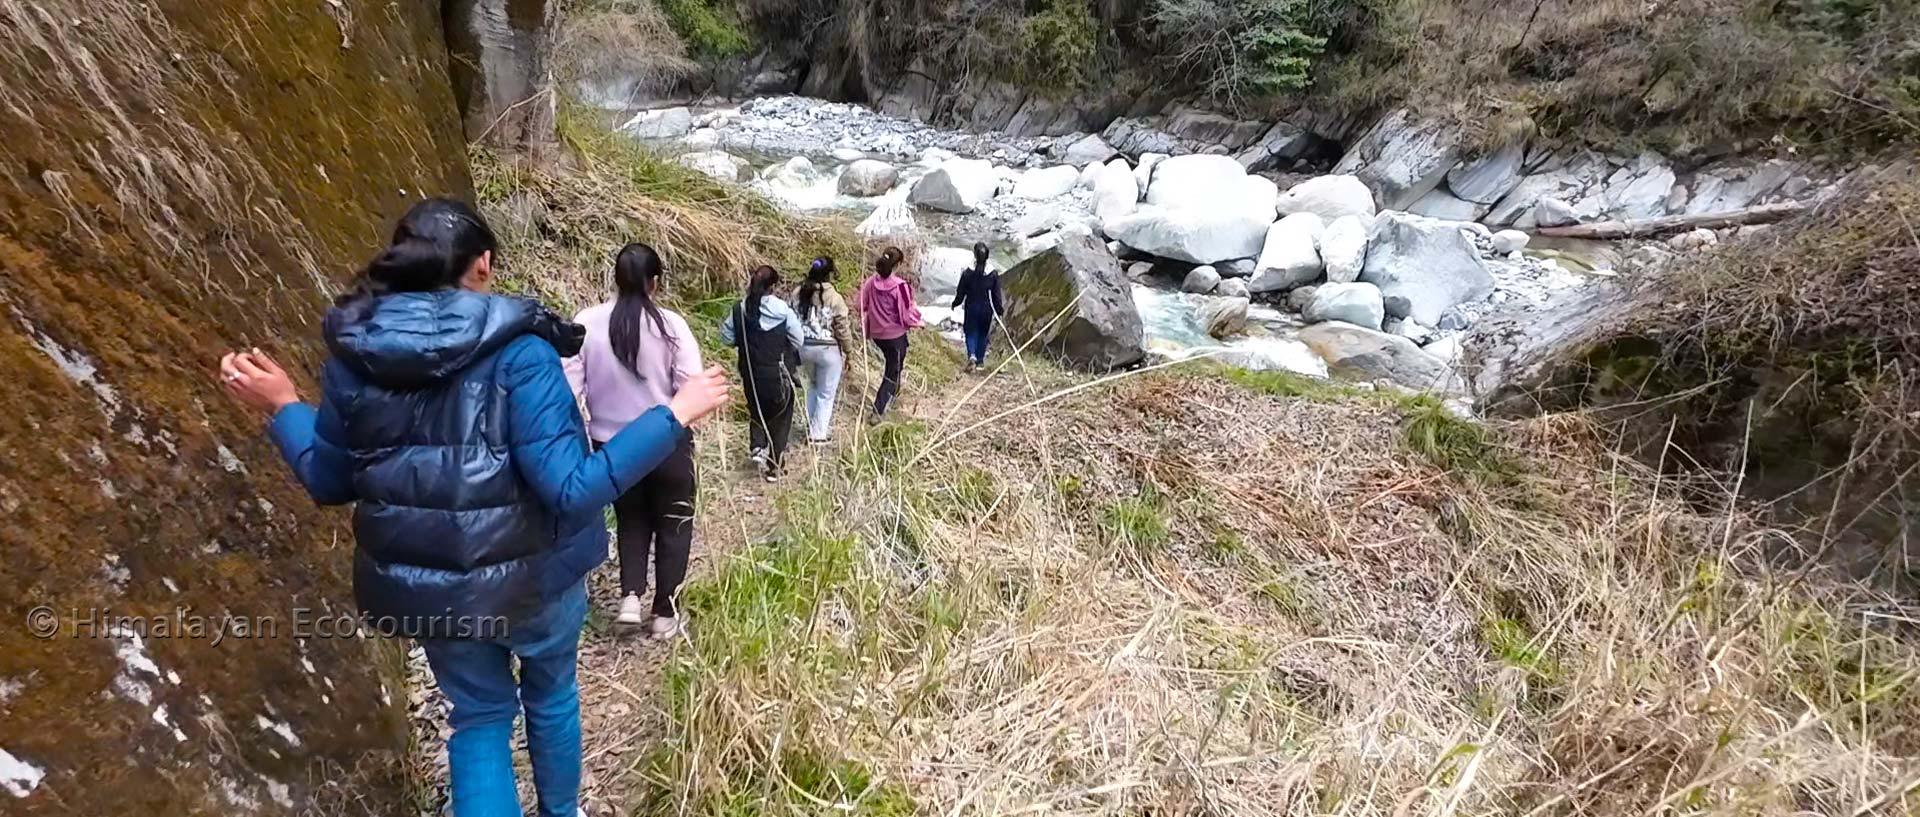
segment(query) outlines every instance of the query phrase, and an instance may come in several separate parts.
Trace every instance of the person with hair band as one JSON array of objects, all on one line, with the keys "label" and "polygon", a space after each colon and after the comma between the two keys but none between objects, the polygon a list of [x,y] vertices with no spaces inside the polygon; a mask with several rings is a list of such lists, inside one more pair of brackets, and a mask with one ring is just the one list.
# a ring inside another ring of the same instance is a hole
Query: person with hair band
[{"label": "person with hair band", "polygon": [[751,271],[746,295],[730,312],[721,327],[722,342],[737,349],[737,364],[749,410],[750,454],[753,462],[765,481],[774,482],[783,467],[795,407],[793,380],[805,339],[801,321],[784,300],[772,293],[780,278],[774,268],[763,265]]},{"label": "person with hair band", "polygon": [[[665,268],[658,253],[647,244],[631,243],[618,252],[613,268],[616,299],[583,309],[573,320],[587,330],[581,353],[565,360],[569,384],[586,405],[590,438],[598,448],[656,406],[669,404],[678,389],[702,370],[698,343],[684,318],[656,303]],[[692,437],[688,435],[658,467],[614,501],[621,594],[615,624],[626,626],[649,624],[640,596],[646,592],[649,553],[656,573],[649,628],[654,638],[669,638],[681,631],[675,596],[686,575],[691,549],[697,481]]]},{"label": "person with hair band", "polygon": [[952,307],[963,310],[963,330],[970,371],[977,371],[986,365],[994,319],[1005,312],[999,274],[989,268],[989,249],[984,242],[978,242],[973,246],[974,264],[961,274]]},{"label": "person with hair band", "polygon": [[807,403],[809,443],[819,445],[829,443],[835,402],[845,365],[852,348],[847,320],[849,312],[845,300],[832,288],[835,266],[832,258],[823,257],[814,259],[797,297],[797,311],[803,325],[805,342],[800,355],[808,384]]},{"label": "person with hair band", "polygon": [[387,248],[365,267],[352,291],[339,298],[322,323],[327,350],[319,406],[306,405],[285,370],[258,349],[225,354],[218,369],[231,396],[271,416],[269,434],[307,492],[322,505],[354,504],[354,593],[361,612],[383,633],[418,638],[439,687],[452,703],[448,749],[454,817],[520,816],[512,754],[515,721],[525,712],[527,747],[541,817],[580,815],[581,745],[576,658],[587,607],[584,576],[608,555],[604,508],[673,454],[692,426],[727,401],[725,375],[717,368],[688,377],[667,405],[646,410],[593,452],[560,359],[579,350],[583,332],[530,300],[490,294],[498,245],[493,233],[468,204],[431,198],[415,205],[400,221]]},{"label": "person with hair band", "polygon": [[856,296],[856,307],[861,313],[865,332],[879,350],[883,360],[883,372],[869,421],[876,424],[883,419],[898,393],[908,350],[908,336],[911,329],[923,324],[910,282],[895,274],[904,254],[896,247],[887,247],[874,264],[875,273],[864,281]]}]

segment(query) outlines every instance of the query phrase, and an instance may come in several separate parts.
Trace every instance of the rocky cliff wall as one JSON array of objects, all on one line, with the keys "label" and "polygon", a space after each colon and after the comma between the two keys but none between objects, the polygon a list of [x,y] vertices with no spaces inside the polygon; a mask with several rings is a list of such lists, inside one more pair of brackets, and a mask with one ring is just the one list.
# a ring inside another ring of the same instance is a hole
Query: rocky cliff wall
[{"label": "rocky cliff wall", "polygon": [[0,811],[10,815],[401,814],[405,692],[393,683],[399,663],[379,641],[318,637],[318,619],[352,611],[348,585],[351,545],[342,514],[316,509],[290,480],[253,418],[232,407],[210,377],[218,353],[237,344],[269,348],[298,372],[314,371],[324,297],[370,253],[393,218],[424,193],[471,194],[438,10],[425,4],[343,0],[294,4],[252,0],[0,0],[0,383],[0,616]]}]

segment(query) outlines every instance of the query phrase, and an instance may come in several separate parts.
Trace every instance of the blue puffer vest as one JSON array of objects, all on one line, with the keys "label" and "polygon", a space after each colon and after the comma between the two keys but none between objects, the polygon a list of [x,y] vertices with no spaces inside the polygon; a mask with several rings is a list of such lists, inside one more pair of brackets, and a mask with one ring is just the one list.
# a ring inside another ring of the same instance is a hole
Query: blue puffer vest
[{"label": "blue puffer vest", "polygon": [[[328,400],[341,419],[357,503],[353,523],[358,543],[354,573],[356,602],[382,631],[407,635],[466,635],[489,620],[514,622],[532,614],[569,576],[573,582],[605,557],[605,532],[601,519],[562,519],[545,507],[516,469],[509,439],[509,387],[501,374],[510,349],[527,344],[551,344],[563,357],[578,352],[580,331],[528,300],[449,291],[389,295],[332,310],[326,320]],[[580,434],[569,392],[551,396],[567,402],[574,428],[555,432]],[[555,559],[582,562],[561,570]]]}]

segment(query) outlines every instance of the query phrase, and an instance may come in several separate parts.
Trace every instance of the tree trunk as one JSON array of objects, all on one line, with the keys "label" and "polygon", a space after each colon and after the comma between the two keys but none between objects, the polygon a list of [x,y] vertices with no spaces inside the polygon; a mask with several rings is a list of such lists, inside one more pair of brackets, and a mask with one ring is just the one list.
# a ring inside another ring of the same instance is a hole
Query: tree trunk
[{"label": "tree trunk", "polygon": [[1801,202],[1783,202],[1724,212],[1668,216],[1655,218],[1611,221],[1536,229],[1536,233],[1541,236],[1592,239],[1622,239],[1676,233],[1699,228],[1716,228],[1776,222],[1805,211],[1809,205]]}]

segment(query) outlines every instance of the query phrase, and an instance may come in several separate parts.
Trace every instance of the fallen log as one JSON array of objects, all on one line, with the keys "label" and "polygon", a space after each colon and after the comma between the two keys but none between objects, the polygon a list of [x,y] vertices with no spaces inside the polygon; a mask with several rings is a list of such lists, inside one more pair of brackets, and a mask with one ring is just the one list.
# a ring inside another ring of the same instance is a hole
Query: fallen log
[{"label": "fallen log", "polygon": [[1592,239],[1623,239],[1675,233],[1701,228],[1712,229],[1775,222],[1806,211],[1808,205],[1801,202],[1781,202],[1731,211],[1669,216],[1654,218],[1610,221],[1555,227],[1540,228],[1534,231],[1540,236]]}]

